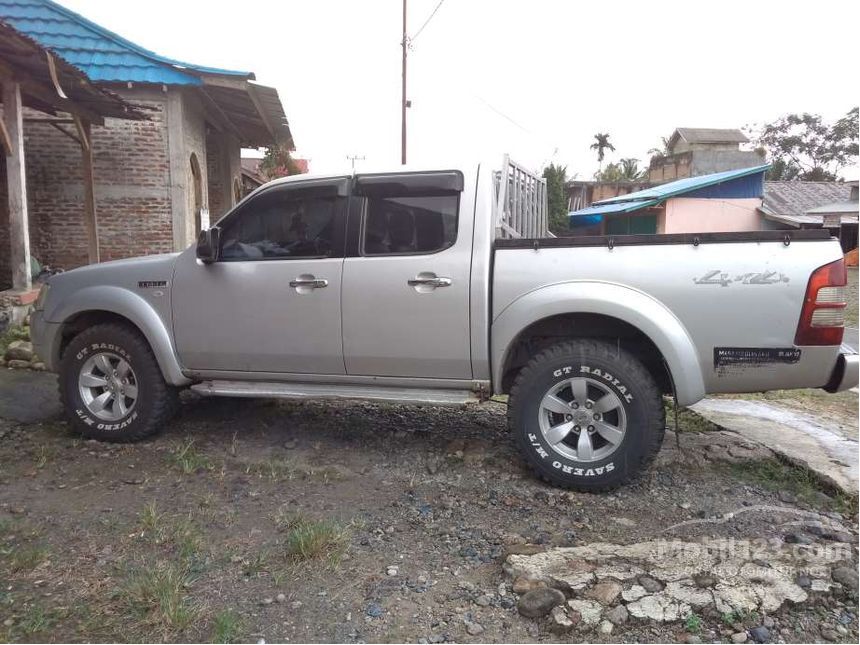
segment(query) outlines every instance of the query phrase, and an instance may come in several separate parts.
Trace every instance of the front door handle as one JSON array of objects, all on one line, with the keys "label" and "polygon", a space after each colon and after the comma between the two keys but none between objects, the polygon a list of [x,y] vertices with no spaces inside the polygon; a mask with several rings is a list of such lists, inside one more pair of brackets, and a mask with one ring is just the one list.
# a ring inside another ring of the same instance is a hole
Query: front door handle
[{"label": "front door handle", "polygon": [[427,287],[431,288],[444,287],[452,286],[452,278],[436,276],[434,273],[422,273],[407,281],[408,285],[414,287]]},{"label": "front door handle", "polygon": [[328,281],[325,279],[318,279],[311,275],[300,275],[289,283],[290,287],[301,290],[323,288],[328,286]]}]

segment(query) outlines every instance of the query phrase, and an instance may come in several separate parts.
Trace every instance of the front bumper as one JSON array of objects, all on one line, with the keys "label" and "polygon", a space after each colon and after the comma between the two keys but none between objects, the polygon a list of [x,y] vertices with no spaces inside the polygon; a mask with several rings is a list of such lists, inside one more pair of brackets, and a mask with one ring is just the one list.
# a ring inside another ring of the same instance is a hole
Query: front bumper
[{"label": "front bumper", "polygon": [[57,371],[59,359],[59,353],[61,337],[61,323],[52,323],[44,320],[43,311],[32,311],[30,320],[31,336],[34,351],[44,363],[48,371]]},{"label": "front bumper", "polygon": [[828,392],[833,393],[857,387],[860,379],[860,355],[854,352],[852,348],[843,345],[834,370],[828,383],[823,388]]}]

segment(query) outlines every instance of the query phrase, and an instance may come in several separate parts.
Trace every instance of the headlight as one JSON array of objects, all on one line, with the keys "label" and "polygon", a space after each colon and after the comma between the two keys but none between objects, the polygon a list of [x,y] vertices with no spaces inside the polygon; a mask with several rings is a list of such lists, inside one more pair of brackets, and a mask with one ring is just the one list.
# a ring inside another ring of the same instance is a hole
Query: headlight
[{"label": "headlight", "polygon": [[42,311],[46,302],[50,288],[50,283],[43,283],[40,289],[39,294],[33,306],[35,311]]}]

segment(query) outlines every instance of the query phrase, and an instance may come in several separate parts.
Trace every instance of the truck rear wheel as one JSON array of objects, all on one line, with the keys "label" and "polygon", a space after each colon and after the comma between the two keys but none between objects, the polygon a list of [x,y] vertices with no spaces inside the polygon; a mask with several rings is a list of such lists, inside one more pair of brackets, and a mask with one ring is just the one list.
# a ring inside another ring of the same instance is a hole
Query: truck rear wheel
[{"label": "truck rear wheel", "polygon": [[66,348],[61,360],[59,377],[60,397],[67,417],[72,427],[86,437],[109,442],[130,442],[140,440],[158,432],[176,410],[178,403],[178,391],[165,382],[157,362],[146,340],[135,330],[121,324],[107,323],[93,326],[74,337]]},{"label": "truck rear wheel", "polygon": [[662,443],[665,430],[665,418],[661,395],[651,375],[636,358],[613,344],[594,340],[576,340],[555,345],[536,355],[519,373],[510,394],[508,418],[509,426],[524,457],[540,476],[554,484],[582,491],[598,491],[611,489],[627,482],[654,458]]}]

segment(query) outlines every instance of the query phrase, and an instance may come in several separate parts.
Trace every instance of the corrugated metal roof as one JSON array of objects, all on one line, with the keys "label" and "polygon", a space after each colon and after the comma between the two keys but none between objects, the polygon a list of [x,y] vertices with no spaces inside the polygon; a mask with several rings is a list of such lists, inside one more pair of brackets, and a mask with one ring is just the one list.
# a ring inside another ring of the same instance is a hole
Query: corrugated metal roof
[{"label": "corrugated metal roof", "polygon": [[807,212],[808,215],[828,215],[833,214],[844,215],[848,215],[852,214],[856,216],[858,213],[858,202],[854,201],[846,201],[822,205],[816,208],[809,209]]},{"label": "corrugated metal roof", "polygon": [[[52,115],[59,111],[75,111],[89,115],[106,116],[125,119],[146,120],[145,114],[109,90],[94,85],[83,72],[53,53],[49,54],[55,65],[56,77],[52,76],[51,66],[46,55],[47,51],[31,38],[0,19],[0,63],[27,78],[31,83],[23,87],[22,94],[23,105]],[[29,85],[33,83],[45,92],[36,96]],[[55,83],[63,90],[65,96],[59,96]]]},{"label": "corrugated metal roof", "polygon": [[753,167],[727,171],[694,177],[685,178],[643,190],[596,202],[595,205],[599,205],[651,199],[662,201],[669,198],[736,179],[764,172],[771,166],[761,165]]},{"label": "corrugated metal roof", "polygon": [[820,222],[820,217],[816,220],[803,221],[807,212],[818,207],[837,202],[846,202],[850,200],[851,192],[851,183],[837,182],[777,181],[765,181],[764,205],[770,213],[784,217],[800,218],[797,222],[811,223]]},{"label": "corrugated metal roof", "polygon": [[94,82],[123,82],[156,83],[172,85],[201,85],[199,74],[236,76],[248,79],[255,78],[252,73],[191,65],[161,56],[135,44],[50,0],[0,0],[0,18],[83,72]]},{"label": "corrugated metal roof", "polygon": [[571,212],[567,216],[571,218],[577,217],[630,212],[657,204],[658,200],[641,200],[621,203],[601,204],[596,204],[586,208]]}]

